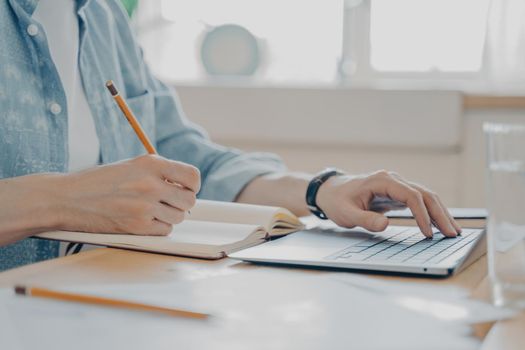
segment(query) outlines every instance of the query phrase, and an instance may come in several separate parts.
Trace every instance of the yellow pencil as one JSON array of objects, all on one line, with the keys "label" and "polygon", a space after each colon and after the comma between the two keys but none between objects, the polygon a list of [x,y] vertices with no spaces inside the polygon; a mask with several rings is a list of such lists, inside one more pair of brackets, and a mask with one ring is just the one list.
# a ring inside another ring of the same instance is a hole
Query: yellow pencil
[{"label": "yellow pencil", "polygon": [[134,130],[137,135],[149,154],[158,154],[155,148],[144,131],[137,119],[125,101],[120,95],[112,80],[106,81],[106,86],[126,118]]},{"label": "yellow pencil", "polygon": [[196,319],[207,319],[209,315],[201,313],[162,307],[116,299],[94,296],[65,292],[55,291],[43,288],[23,286],[19,285],[15,287],[15,293],[18,295],[37,297],[57,300],[71,302],[104,306],[116,308],[163,313],[171,316]]}]

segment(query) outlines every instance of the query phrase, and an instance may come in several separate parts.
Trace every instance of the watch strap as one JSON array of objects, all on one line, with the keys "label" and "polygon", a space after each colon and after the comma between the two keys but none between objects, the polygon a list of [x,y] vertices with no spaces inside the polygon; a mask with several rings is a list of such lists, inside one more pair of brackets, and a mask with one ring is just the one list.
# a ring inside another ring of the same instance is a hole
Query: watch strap
[{"label": "watch strap", "polygon": [[340,170],[333,168],[327,168],[315,176],[310,182],[307,189],[306,194],[306,202],[309,209],[311,213],[320,218],[324,220],[328,219],[326,215],[320,207],[317,204],[316,200],[318,191],[321,185],[326,182],[329,178],[344,174]]}]

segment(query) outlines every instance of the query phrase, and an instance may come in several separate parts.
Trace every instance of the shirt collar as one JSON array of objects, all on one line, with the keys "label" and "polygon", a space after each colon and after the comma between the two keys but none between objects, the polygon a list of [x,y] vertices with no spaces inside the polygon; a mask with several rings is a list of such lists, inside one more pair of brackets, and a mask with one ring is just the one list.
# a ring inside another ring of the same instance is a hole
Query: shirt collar
[{"label": "shirt collar", "polygon": [[25,12],[28,16],[32,16],[38,4],[39,0],[9,0],[10,3],[12,8],[19,8]]},{"label": "shirt collar", "polygon": [[[15,4],[19,6],[28,16],[32,16],[40,0],[9,0],[10,3],[13,8]],[[92,0],[75,0],[77,4],[77,12],[85,6],[89,4]]]}]

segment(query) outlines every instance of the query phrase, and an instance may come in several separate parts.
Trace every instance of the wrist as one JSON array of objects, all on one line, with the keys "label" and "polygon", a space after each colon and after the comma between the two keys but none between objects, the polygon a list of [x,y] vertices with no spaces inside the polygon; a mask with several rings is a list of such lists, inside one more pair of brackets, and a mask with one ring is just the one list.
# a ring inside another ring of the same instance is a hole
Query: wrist
[{"label": "wrist", "polygon": [[327,209],[330,198],[334,198],[330,190],[334,185],[334,183],[338,181],[338,176],[333,176],[323,183],[319,188],[317,195],[317,205],[322,211],[326,213],[326,209]]},{"label": "wrist", "polygon": [[64,226],[63,218],[68,217],[64,212],[68,205],[64,201],[64,194],[67,190],[64,183],[67,175],[56,173],[45,173],[47,174],[29,175],[26,191],[28,191],[27,195],[31,200],[31,216],[29,220],[31,227],[35,228],[39,231],[57,230]]},{"label": "wrist", "polygon": [[49,174],[46,179],[49,186],[39,194],[43,199],[44,205],[42,210],[45,215],[45,219],[43,221],[47,228],[51,230],[66,230],[70,225],[70,220],[73,216],[71,212],[74,204],[70,201],[70,195],[71,187],[69,186],[70,174]]},{"label": "wrist", "polygon": [[0,197],[2,200],[0,203],[0,246],[12,243],[30,236],[37,233],[55,229],[57,224],[56,217],[59,200],[57,197],[57,190],[50,179],[57,175],[49,174],[36,174],[10,178],[0,180]]},{"label": "wrist", "polygon": [[306,193],[306,203],[311,213],[322,219],[326,219],[328,218],[323,209],[320,203],[319,198],[319,193],[322,188],[327,188],[326,183],[334,178],[338,177],[344,173],[334,168],[327,168],[319,173],[314,177],[310,180]]}]

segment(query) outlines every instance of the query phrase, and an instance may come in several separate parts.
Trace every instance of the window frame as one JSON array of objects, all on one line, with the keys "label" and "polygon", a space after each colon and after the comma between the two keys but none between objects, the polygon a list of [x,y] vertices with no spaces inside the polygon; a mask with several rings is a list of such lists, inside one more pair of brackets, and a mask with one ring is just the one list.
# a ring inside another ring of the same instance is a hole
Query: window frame
[{"label": "window frame", "polygon": [[[370,36],[371,28],[371,0],[345,0],[343,20],[343,41],[339,71],[343,83],[360,84],[371,84],[391,81],[396,82],[404,81],[408,82],[443,83],[455,83],[459,82],[470,83],[477,83],[486,82],[488,75],[488,70],[484,50],[480,70],[473,72],[465,71],[455,72],[435,70],[433,71],[381,71],[374,68],[371,63],[371,40]],[[348,72],[344,68],[347,64],[349,68]]]}]

